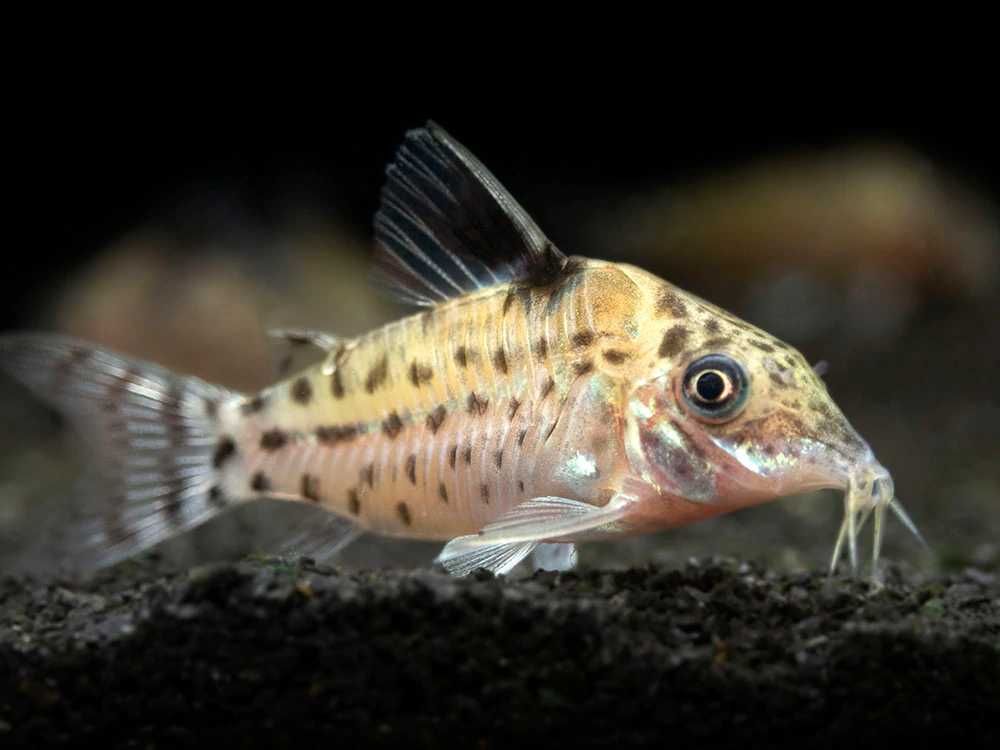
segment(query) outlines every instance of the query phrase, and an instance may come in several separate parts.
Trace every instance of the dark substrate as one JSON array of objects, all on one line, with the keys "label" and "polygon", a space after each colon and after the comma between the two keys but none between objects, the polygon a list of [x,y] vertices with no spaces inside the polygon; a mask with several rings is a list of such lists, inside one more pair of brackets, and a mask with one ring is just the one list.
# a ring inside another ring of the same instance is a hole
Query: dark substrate
[{"label": "dark substrate", "polygon": [[693,563],[678,571],[654,568],[497,580],[483,574],[459,581],[429,570],[354,572],[271,559],[202,567],[187,573],[158,574],[141,565],[127,565],[86,585],[51,585],[8,579],[0,585],[0,747],[95,743],[108,747],[163,747],[203,745],[303,747],[303,742],[405,744],[410,746],[503,747],[529,738],[555,740],[567,746],[644,743],[660,745],[842,747],[846,744],[907,740],[919,746],[950,739],[966,747],[993,746],[1000,733],[1000,580],[978,571],[912,584],[891,570],[885,587],[815,574],[773,574],[754,566],[722,560]]}]

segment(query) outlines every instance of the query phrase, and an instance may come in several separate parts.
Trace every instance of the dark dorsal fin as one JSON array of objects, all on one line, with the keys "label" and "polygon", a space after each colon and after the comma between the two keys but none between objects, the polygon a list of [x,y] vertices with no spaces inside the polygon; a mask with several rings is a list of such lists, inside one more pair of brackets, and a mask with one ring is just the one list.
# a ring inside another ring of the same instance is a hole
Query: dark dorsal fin
[{"label": "dark dorsal fin", "polygon": [[428,306],[477,289],[513,280],[538,285],[553,282],[566,263],[566,257],[551,243],[526,212],[474,156],[438,126],[430,121],[426,127],[409,131],[387,171],[387,181],[381,193],[381,204],[374,221],[377,246],[376,273],[402,301]]}]

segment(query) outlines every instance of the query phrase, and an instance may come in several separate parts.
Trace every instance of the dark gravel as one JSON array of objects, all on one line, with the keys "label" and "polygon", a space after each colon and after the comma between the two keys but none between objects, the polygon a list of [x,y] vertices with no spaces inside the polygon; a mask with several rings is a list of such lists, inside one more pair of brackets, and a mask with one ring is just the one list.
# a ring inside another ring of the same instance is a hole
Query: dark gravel
[{"label": "dark gravel", "polygon": [[9,578],[0,585],[0,748],[55,744],[150,748],[197,745],[302,747],[307,741],[421,746],[500,747],[530,739],[550,739],[569,746],[655,743],[659,745],[840,747],[850,743],[957,741],[965,747],[991,746],[1000,731],[1000,579],[977,570],[911,584],[895,569],[882,589],[851,579],[830,580],[819,574],[774,574],[755,566],[724,560],[693,562],[678,570],[656,568],[498,579],[483,575],[459,581],[429,570],[349,572],[312,564],[269,559],[197,568],[187,573],[159,573],[147,566],[129,563],[86,585],[39,584]]}]

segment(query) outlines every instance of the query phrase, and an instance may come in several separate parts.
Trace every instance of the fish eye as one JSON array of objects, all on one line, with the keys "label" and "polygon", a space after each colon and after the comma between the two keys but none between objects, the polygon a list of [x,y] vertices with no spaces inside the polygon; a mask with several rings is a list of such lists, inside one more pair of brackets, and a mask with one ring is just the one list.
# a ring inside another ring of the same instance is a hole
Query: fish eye
[{"label": "fish eye", "polygon": [[685,402],[697,416],[707,421],[724,421],[735,417],[745,403],[748,390],[748,379],[744,370],[736,361],[726,355],[712,354],[698,359],[688,367],[683,378],[682,391]]}]

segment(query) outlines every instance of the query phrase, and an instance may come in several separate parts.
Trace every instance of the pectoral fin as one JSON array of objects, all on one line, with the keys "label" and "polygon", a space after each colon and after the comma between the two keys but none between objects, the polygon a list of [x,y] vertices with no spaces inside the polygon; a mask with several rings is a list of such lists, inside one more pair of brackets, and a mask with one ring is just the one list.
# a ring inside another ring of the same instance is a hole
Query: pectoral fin
[{"label": "pectoral fin", "polygon": [[617,494],[603,508],[570,499],[551,496],[539,497],[524,502],[485,527],[477,534],[458,537],[449,542],[436,559],[453,575],[464,576],[481,567],[497,574],[507,573],[543,542],[574,537],[610,524],[622,518],[628,510],[633,498]]}]

